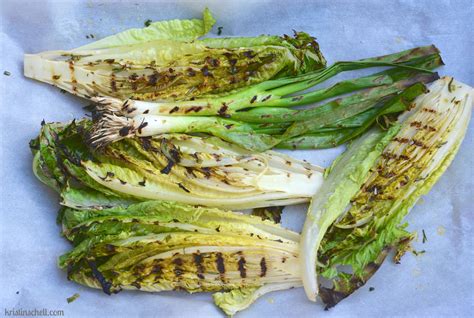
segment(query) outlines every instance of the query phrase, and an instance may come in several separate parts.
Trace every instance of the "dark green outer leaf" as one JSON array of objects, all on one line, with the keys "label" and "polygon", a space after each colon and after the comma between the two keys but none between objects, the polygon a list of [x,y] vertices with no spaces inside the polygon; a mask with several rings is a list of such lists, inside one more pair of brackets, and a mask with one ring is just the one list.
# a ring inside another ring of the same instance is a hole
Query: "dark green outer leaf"
[{"label": "dark green outer leaf", "polygon": [[320,286],[320,296],[326,306],[326,310],[335,306],[342,300],[350,295],[365,284],[375,273],[380,267],[391,249],[390,247],[384,248],[376,259],[365,267],[363,275],[359,276],[347,274],[343,275],[339,278],[333,280],[333,287],[329,288]]}]

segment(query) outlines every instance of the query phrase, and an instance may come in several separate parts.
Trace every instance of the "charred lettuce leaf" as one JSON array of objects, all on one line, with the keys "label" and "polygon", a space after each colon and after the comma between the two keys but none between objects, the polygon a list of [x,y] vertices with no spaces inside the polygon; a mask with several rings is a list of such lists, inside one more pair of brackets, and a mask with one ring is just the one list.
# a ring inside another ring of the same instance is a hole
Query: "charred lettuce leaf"
[{"label": "charred lettuce leaf", "polygon": [[254,37],[218,38],[197,39],[210,31],[215,21],[207,8],[202,19],[159,21],[141,29],[130,29],[72,50],[47,51],[35,54],[24,54],[24,74],[28,77],[57,86],[73,94],[89,99],[96,96],[105,96],[123,99],[131,98],[137,100],[187,100],[205,94],[220,94],[273,78],[288,75],[299,74],[323,68],[326,62],[320,51],[315,38],[303,32],[295,32],[294,36],[271,36],[263,35]]},{"label": "charred lettuce leaf", "polygon": [[257,217],[214,209],[189,206],[173,202],[151,201],[131,205],[126,208],[116,208],[97,210],[84,210],[66,209],[63,220],[64,236],[74,243],[74,249],[60,257],[59,266],[67,270],[69,279],[88,286],[102,289],[109,294],[125,289],[137,289],[147,291],[155,291],[183,289],[189,292],[226,290],[242,288],[255,288],[277,282],[299,283],[297,266],[299,234],[282,228],[270,221],[264,221]]},{"label": "charred lettuce leaf", "polygon": [[271,151],[257,154],[231,144],[214,137],[201,137],[178,134],[162,135],[152,138],[127,138],[96,151],[88,142],[90,121],[84,121],[62,124],[43,124],[39,138],[32,142],[35,154],[34,170],[40,180],[60,192],[63,205],[79,209],[117,206],[124,206],[141,201],[156,200],[170,200],[188,204],[238,209],[294,204],[307,201],[317,190],[321,184],[323,168]]},{"label": "charred lettuce leaf", "polygon": [[[414,235],[406,230],[407,225],[403,220],[417,200],[423,195],[427,193],[447,168],[457,152],[466,131],[471,115],[473,90],[468,86],[458,82],[448,76],[435,82],[430,88],[430,92],[419,97],[415,102],[411,111],[403,114],[399,119],[402,128],[384,149],[381,155],[368,174],[367,179],[361,187],[342,216],[333,223],[323,238],[318,257],[323,266],[317,269],[320,274],[333,282],[333,289],[321,288],[321,297],[329,308],[364,284],[380,265],[390,248],[396,250],[395,260],[398,261],[407,249]],[[350,266],[353,274],[347,274],[340,270],[341,265]]]}]

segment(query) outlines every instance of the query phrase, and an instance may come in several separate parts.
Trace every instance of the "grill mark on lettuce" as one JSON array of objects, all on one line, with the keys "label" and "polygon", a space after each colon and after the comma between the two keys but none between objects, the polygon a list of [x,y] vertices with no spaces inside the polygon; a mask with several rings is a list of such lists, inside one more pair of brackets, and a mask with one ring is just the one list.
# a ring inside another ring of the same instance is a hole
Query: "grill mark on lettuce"
[{"label": "grill mark on lettuce", "polygon": [[108,295],[112,295],[112,289],[111,291],[112,286],[113,286],[111,282],[107,281],[103,274],[99,271],[94,260],[87,260],[87,262],[92,272],[92,276],[98,281],[101,286],[103,291]]},{"label": "grill mark on lettuce", "polygon": [[246,270],[245,266],[246,262],[245,258],[242,255],[239,259],[238,264],[238,269],[240,273],[240,277],[242,278],[246,278]]},{"label": "grill mark on lettuce", "polygon": [[156,282],[156,281],[160,280],[163,274],[163,268],[161,264],[161,260],[154,260],[153,263],[150,273],[155,275],[154,281]]},{"label": "grill mark on lettuce", "polygon": [[225,267],[224,260],[222,256],[222,253],[218,252],[217,254],[216,252],[216,260],[215,260],[218,272],[219,272],[221,281],[225,282]]},{"label": "grill mark on lettuce", "polygon": [[189,191],[182,183],[178,183],[178,186],[183,190],[188,193],[190,193],[190,189]]},{"label": "grill mark on lettuce", "polygon": [[179,257],[178,257],[173,260],[173,263],[175,266],[173,271],[178,280],[180,280],[182,275],[184,274],[184,270],[182,267],[184,262],[182,261],[184,260]]},{"label": "grill mark on lettuce", "polygon": [[202,106],[193,106],[185,110],[185,112],[186,114],[190,112],[196,112],[196,113],[200,112],[203,108]]},{"label": "grill mark on lettuce", "polygon": [[143,181],[139,182],[138,181],[138,185],[145,187],[146,185],[146,177],[144,177]]},{"label": "grill mark on lettuce", "polygon": [[132,286],[133,286],[138,289],[141,289],[141,279],[137,279],[137,280],[129,284]]},{"label": "grill mark on lettuce", "polygon": [[198,278],[201,279],[205,279],[204,275],[203,274],[205,270],[204,266],[203,265],[203,258],[199,251],[196,252],[198,253],[193,253],[193,258],[196,268],[196,273]]},{"label": "grill mark on lettuce", "polygon": [[177,106],[173,107],[169,112],[169,114],[171,114],[175,112],[179,111],[179,107]]},{"label": "grill mark on lettuce", "polygon": [[260,263],[260,267],[261,271],[260,273],[260,277],[265,277],[267,272],[267,267],[265,257],[262,257]]},{"label": "grill mark on lettuce", "polygon": [[414,127],[419,130],[426,130],[432,132],[434,132],[438,130],[434,127],[426,124],[424,126],[423,123],[419,121],[414,121],[410,123],[411,128],[412,127]]},{"label": "grill mark on lettuce", "polygon": [[423,148],[424,149],[428,149],[428,145],[427,147],[422,141],[414,139],[404,138],[397,137],[392,140],[399,143],[412,145]]}]

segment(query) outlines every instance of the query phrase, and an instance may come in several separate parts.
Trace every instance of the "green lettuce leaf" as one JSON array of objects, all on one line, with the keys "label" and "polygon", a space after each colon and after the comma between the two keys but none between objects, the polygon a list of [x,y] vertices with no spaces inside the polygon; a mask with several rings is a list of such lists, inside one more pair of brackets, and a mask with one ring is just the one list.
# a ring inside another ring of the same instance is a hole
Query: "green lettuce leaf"
[{"label": "green lettuce leaf", "polygon": [[144,28],[130,29],[94,42],[80,47],[75,50],[95,50],[119,46],[136,44],[156,40],[168,40],[188,42],[196,39],[208,33],[216,22],[208,8],[203,11],[203,16],[202,20],[198,19],[184,20],[177,20],[179,19],[165,21],[153,22],[149,26]]},{"label": "green lettuce leaf", "polygon": [[108,294],[124,289],[139,289],[147,291],[157,291],[181,288],[190,292],[228,290],[245,286],[250,288],[283,281],[298,282],[297,260],[298,234],[282,228],[272,222],[242,214],[236,214],[216,209],[194,207],[171,202],[150,201],[132,205],[127,208],[120,207],[96,210],[85,210],[65,209],[63,219],[64,235],[74,243],[74,249],[60,257],[59,265],[68,270],[68,277],[72,280],[92,287],[101,288]]},{"label": "green lettuce leaf", "polygon": [[216,138],[181,135],[162,135],[156,138],[127,138],[96,151],[87,141],[89,121],[85,120],[80,122],[65,123],[61,126],[55,125],[44,125],[40,134],[38,151],[35,158],[35,168],[38,178],[52,187],[61,194],[61,204],[68,207],[84,209],[94,209],[98,207],[127,206],[132,203],[150,200],[169,200],[190,204],[238,209],[252,208],[265,206],[294,204],[306,201],[317,189],[322,181],[322,169],[278,153],[269,152],[256,154]]},{"label": "green lettuce leaf", "polygon": [[301,252],[307,256],[302,260],[304,270],[303,273],[303,280],[308,298],[314,301],[317,294],[317,283],[314,271],[316,263],[318,250],[321,242],[327,230],[336,219],[344,212],[352,197],[356,194],[360,187],[366,180],[368,171],[372,168],[374,163],[379,157],[383,150],[400,128],[400,125],[395,125],[385,132],[375,129],[371,130],[358,139],[354,141],[333,165],[324,185],[313,199],[308,210],[306,221],[303,228],[302,237]]},{"label": "green lettuce leaf", "polygon": [[[457,152],[467,128],[472,110],[472,88],[448,78],[441,78],[430,87],[430,92],[419,97],[412,106],[412,110],[403,114],[399,120],[402,126],[397,134],[384,149],[382,155],[368,174],[367,180],[352,199],[343,216],[332,224],[321,243],[318,256],[324,267],[317,268],[320,274],[333,282],[333,288],[321,288],[321,296],[328,307],[333,306],[365,283],[377,270],[390,249],[396,250],[395,261],[399,261],[404,252],[410,248],[409,244],[415,235],[406,230],[407,224],[402,221],[419,198],[427,193],[447,168]],[[343,271],[339,266],[351,266],[351,275]]]}]

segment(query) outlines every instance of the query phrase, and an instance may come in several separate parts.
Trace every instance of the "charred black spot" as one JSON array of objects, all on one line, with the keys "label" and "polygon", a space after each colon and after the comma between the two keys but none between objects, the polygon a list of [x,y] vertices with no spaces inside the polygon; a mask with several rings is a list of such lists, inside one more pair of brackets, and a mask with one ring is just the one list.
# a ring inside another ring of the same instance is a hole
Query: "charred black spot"
[{"label": "charred black spot", "polygon": [[246,261],[244,257],[240,257],[239,261],[238,262],[238,269],[240,273],[240,277],[242,278],[246,278],[246,269],[245,267]]},{"label": "charred black spot", "polygon": [[128,126],[124,126],[126,127],[122,127],[119,131],[119,135],[122,137],[125,137],[129,135],[131,130],[132,130],[132,127]]},{"label": "charred black spot", "polygon": [[166,166],[162,169],[161,168],[160,173],[165,174],[169,174],[172,168],[175,164],[175,162],[171,160],[168,160],[168,162]]},{"label": "charred black spot", "polygon": [[169,112],[169,114],[171,114],[179,110],[179,107],[177,106],[173,107]]},{"label": "charred black spot", "polygon": [[197,76],[196,75],[196,73],[194,69],[190,68],[188,68],[187,71],[187,75],[191,77]]},{"label": "charred black spot", "polygon": [[401,143],[408,143],[409,141],[409,139],[407,138],[403,138],[397,137],[393,139],[395,141]]},{"label": "charred black spot", "polygon": [[101,286],[103,291],[108,295],[111,295],[112,293],[111,289],[113,285],[112,284],[111,282],[107,281],[103,274],[98,270],[96,265],[94,261],[90,260],[87,261],[90,267],[92,272],[92,276],[98,281]]},{"label": "charred black spot", "polygon": [[213,58],[209,56],[205,58],[205,63],[206,63],[212,66],[212,67],[216,67],[220,65],[220,61],[217,59]]},{"label": "charred black spot", "polygon": [[129,115],[130,114],[135,111],[137,110],[137,108],[131,107],[127,107],[126,111]]},{"label": "charred black spot", "polygon": [[117,92],[116,79],[115,74],[112,74],[110,78],[110,82],[111,88],[113,92]]},{"label": "charred black spot", "polygon": [[254,52],[252,50],[248,50],[248,51],[243,52],[243,55],[246,57],[251,59],[255,57],[257,55],[252,53]]},{"label": "charred black spot", "polygon": [[151,137],[143,137],[139,138],[140,141],[143,149],[147,151],[151,150],[153,148],[151,142]]},{"label": "charred black spot", "polygon": [[135,81],[139,78],[139,75],[136,73],[132,73],[128,78],[130,79],[128,80]]},{"label": "charred black spot", "polygon": [[178,183],[178,186],[183,190],[188,193],[191,192],[183,185],[181,184],[183,183]]},{"label": "charred black spot", "polygon": [[235,125],[231,124],[228,124],[226,125],[225,126],[226,129],[230,129]]},{"label": "charred black spot", "polygon": [[155,264],[154,264],[150,272],[152,274],[154,274],[158,276],[159,278],[163,273],[163,269],[161,265],[157,263]]},{"label": "charred black spot", "polygon": [[266,276],[267,269],[265,257],[262,257],[261,261],[260,262],[260,268],[261,270],[260,277],[262,277]]},{"label": "charred black spot", "polygon": [[180,267],[183,265],[183,261],[182,259],[178,257],[173,260],[173,263],[176,265],[174,269],[174,274],[179,278],[184,274],[184,270]]},{"label": "charred black spot", "polygon": [[193,177],[197,177],[196,176],[194,172],[194,169],[190,167],[185,167],[187,174]]},{"label": "charred black spot", "polygon": [[162,143],[161,144],[162,148],[167,148],[170,146],[172,147],[167,151],[169,152],[165,154],[168,160],[167,166],[163,168],[163,169],[159,171],[164,174],[169,174],[169,173],[174,165],[180,161],[180,154],[178,150],[172,145],[168,144],[165,139],[162,139]]},{"label": "charred black spot", "polygon": [[202,255],[198,252],[199,253],[194,253],[193,256],[194,261],[197,271],[197,276],[199,279],[203,279],[205,278],[203,274],[205,269],[203,265],[202,266],[203,260],[203,259]]},{"label": "charred black spot", "polygon": [[201,106],[193,106],[185,110],[185,113],[193,112],[193,111],[197,113],[197,112],[201,111],[203,107]]},{"label": "charred black spot", "polygon": [[272,95],[268,95],[262,99],[262,102],[264,102],[271,98]]},{"label": "charred black spot", "polygon": [[197,152],[195,152],[191,155],[194,157],[197,163],[198,162],[199,164],[200,160]]},{"label": "charred black spot", "polygon": [[222,105],[222,106],[218,111],[219,116],[225,117],[229,117],[228,113],[227,115],[226,113],[228,109],[228,107],[225,102]]},{"label": "charred black spot", "polygon": [[454,79],[455,78],[451,78],[451,79],[448,84],[448,91],[451,92],[455,89],[454,85],[452,85],[452,83]]},{"label": "charred black spot", "polygon": [[222,160],[221,155],[220,155],[216,153],[212,153],[212,155],[217,162],[221,161]]},{"label": "charred black spot", "polygon": [[237,59],[230,59],[229,61],[230,67],[231,65],[230,70],[230,74],[236,74],[237,72],[237,66],[236,68]]},{"label": "charred black spot", "polygon": [[[422,111],[436,114],[437,113],[439,112],[434,109],[424,107],[423,109],[422,107]],[[454,98],[450,101],[453,102],[455,98],[456,97],[452,97]]]},{"label": "charred black spot", "polygon": [[218,226],[215,230],[218,232],[220,232],[220,226]]},{"label": "charred black spot", "polygon": [[202,71],[203,76],[208,77],[212,76],[212,74],[213,73],[209,72],[209,69],[207,65],[205,65],[205,66],[201,68],[201,73]]},{"label": "charred black spot", "polygon": [[152,75],[148,76],[148,84],[151,86],[157,85],[156,84],[159,78],[159,76],[158,72],[154,72]]},{"label": "charred black spot", "polygon": [[146,185],[146,178],[144,178],[143,181],[137,183],[139,184],[137,185],[144,186]]},{"label": "charred black spot", "polygon": [[254,95],[250,101],[251,104],[255,102],[257,98],[256,94],[255,97]]},{"label": "charred black spot", "polygon": [[141,289],[141,285],[139,281],[134,281],[136,282],[133,282],[129,285],[136,287],[137,289]]},{"label": "charred black spot", "polygon": [[211,169],[208,167],[202,167],[200,171],[204,174],[204,175],[208,180],[211,176]]},{"label": "charred black spot", "polygon": [[218,252],[220,253],[216,253],[216,263],[217,269],[221,276],[221,281],[224,277],[225,271],[225,267],[224,260],[222,256],[222,253]]},{"label": "charred black spot", "polygon": [[148,126],[148,122],[142,121],[142,122],[137,129],[138,133],[140,134],[142,133],[142,129]]},{"label": "charred black spot", "polygon": [[427,146],[421,141],[413,139],[412,141],[415,146],[423,148],[427,148]]},{"label": "charred black spot", "polygon": [[99,178],[105,181],[106,180],[109,178],[110,178],[114,177],[114,173],[109,171],[108,171],[104,177],[100,177],[99,175]]}]

